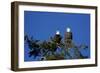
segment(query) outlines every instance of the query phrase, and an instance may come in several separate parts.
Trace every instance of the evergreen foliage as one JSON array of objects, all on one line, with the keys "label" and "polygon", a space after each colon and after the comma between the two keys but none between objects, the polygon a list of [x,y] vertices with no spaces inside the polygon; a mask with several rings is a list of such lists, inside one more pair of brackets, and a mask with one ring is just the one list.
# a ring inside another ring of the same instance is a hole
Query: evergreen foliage
[{"label": "evergreen foliage", "polygon": [[[24,39],[26,44],[27,44],[30,50],[29,53],[29,57],[35,56],[34,57],[40,56],[41,59],[39,60],[54,60],[69,59],[82,59],[87,58],[85,55],[84,57],[80,51],[80,49],[82,49],[87,50],[84,48],[88,48],[88,46],[84,45],[76,46],[75,44],[71,44],[71,47],[70,48],[68,47],[67,47],[65,42],[61,40],[63,39],[62,38],[61,35],[56,35],[53,37],[52,37],[48,40],[41,41],[39,40],[34,39],[31,37],[30,39],[28,35],[25,35]],[[74,55],[73,55],[68,51],[71,49],[69,48],[73,49],[74,51]],[[60,51],[57,50],[61,49],[60,50]]]}]

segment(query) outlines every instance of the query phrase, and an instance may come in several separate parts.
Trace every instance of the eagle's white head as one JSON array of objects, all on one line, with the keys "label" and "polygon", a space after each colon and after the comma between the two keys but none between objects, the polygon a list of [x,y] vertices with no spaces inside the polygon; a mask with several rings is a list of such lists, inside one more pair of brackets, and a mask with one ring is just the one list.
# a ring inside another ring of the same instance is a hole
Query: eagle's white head
[{"label": "eagle's white head", "polygon": [[59,29],[58,31],[57,29],[56,34],[59,35],[60,33]]},{"label": "eagle's white head", "polygon": [[70,32],[72,30],[68,27],[66,30],[66,32]]}]

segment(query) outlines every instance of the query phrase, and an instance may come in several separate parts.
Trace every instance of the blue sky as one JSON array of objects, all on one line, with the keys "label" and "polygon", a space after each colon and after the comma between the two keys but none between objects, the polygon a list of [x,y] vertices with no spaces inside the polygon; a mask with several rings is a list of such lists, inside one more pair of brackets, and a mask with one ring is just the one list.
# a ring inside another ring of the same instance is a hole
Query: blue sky
[{"label": "blue sky", "polygon": [[[73,40],[77,45],[84,44],[88,45],[89,49],[86,50],[88,51],[81,50],[83,54],[89,57],[90,55],[90,14],[74,13],[64,13],[58,12],[60,13],[56,12],[47,12],[31,11],[24,11],[24,34],[26,34],[31,37],[32,35],[33,37],[33,38],[43,41],[43,40],[47,40],[52,36],[54,36],[57,30],[59,30],[61,35],[62,35],[63,38],[67,27],[71,28],[71,30],[73,34]],[[25,49],[24,54],[25,56],[24,57],[25,61],[30,61],[34,58],[31,57],[28,57],[28,52],[29,50],[27,45],[25,45],[24,48]]]}]

